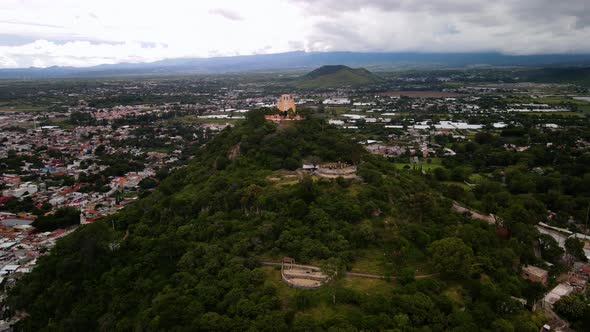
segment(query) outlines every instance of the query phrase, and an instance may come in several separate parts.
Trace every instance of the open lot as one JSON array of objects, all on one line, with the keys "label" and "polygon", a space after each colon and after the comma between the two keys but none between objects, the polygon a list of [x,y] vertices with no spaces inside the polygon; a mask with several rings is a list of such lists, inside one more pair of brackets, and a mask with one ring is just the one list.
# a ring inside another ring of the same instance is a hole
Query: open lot
[{"label": "open lot", "polygon": [[386,92],[379,94],[383,96],[395,97],[399,97],[404,96],[412,98],[448,98],[465,96],[464,94],[436,91],[394,91],[390,92]]}]

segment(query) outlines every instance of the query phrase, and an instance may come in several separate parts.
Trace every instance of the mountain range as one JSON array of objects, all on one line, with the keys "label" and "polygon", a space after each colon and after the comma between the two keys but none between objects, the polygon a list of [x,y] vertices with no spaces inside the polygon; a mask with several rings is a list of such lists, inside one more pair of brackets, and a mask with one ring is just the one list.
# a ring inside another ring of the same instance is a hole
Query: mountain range
[{"label": "mountain range", "polygon": [[590,66],[590,54],[509,55],[494,53],[375,53],[343,52],[309,52],[297,51],[284,53],[224,57],[168,59],[149,63],[130,63],[106,64],[89,67],[76,67],[20,68],[0,69],[0,79],[63,78],[105,77],[118,76],[151,75],[215,74],[220,73],[234,73],[260,71],[302,70],[321,66],[338,64],[356,67],[365,67],[374,70],[408,69],[415,68],[458,68],[480,66],[547,67],[560,66]]}]

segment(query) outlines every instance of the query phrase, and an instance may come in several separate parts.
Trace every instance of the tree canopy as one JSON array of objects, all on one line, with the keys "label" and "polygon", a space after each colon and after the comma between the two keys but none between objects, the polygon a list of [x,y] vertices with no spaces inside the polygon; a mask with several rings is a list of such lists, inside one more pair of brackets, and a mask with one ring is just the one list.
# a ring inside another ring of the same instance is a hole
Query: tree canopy
[{"label": "tree canopy", "polygon": [[[30,316],[19,323],[18,328],[31,331],[48,330],[212,330],[390,330],[411,331],[446,330],[528,330],[536,328],[530,316],[511,296],[526,296],[529,285],[514,275],[513,264],[531,251],[528,239],[532,226],[524,223],[511,241],[498,238],[494,227],[452,212],[450,201],[431,189],[423,177],[397,169],[385,159],[370,155],[335,129],[317,120],[307,120],[280,127],[265,121],[254,113],[242,124],[225,130],[194,155],[193,161],[161,181],[153,192],[116,214],[81,228],[58,242],[50,254],[39,258],[37,268],[17,284],[7,299],[12,309],[26,311]],[[363,281],[352,282],[339,273],[334,282],[316,291],[290,289],[276,280],[276,271],[259,263],[266,259],[279,259],[284,256],[294,257],[298,262],[319,264],[337,272],[350,269],[364,260],[365,265],[377,264],[386,276],[400,277],[399,285],[381,281],[379,287],[368,291]],[[324,161],[357,163],[363,180],[321,179],[305,176],[280,179],[285,172],[311,155]],[[436,274],[428,278],[418,278],[419,274]]]}]

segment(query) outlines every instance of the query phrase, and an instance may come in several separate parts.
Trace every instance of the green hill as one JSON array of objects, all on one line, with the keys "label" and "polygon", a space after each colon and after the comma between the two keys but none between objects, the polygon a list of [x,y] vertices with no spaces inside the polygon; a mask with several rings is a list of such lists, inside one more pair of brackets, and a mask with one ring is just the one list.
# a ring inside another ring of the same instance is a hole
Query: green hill
[{"label": "green hill", "polygon": [[300,78],[296,83],[297,87],[302,88],[316,89],[319,88],[335,88],[347,86],[360,86],[378,83],[384,80],[380,77],[363,68],[358,68],[354,69],[343,65],[326,65],[314,70]]},{"label": "green hill", "polygon": [[[514,262],[527,255],[532,256],[530,225],[521,224],[512,241],[499,240],[494,227],[452,212],[451,202],[432,190],[419,172],[401,171],[387,160],[370,155],[336,129],[316,120],[304,120],[280,129],[265,120],[261,112],[251,111],[243,124],[225,130],[196,154],[190,165],[177,170],[160,184],[152,194],[108,218],[85,226],[59,241],[49,255],[40,257],[36,268],[16,284],[7,301],[10,308],[30,315],[16,326],[23,331],[301,331],[343,330],[456,331],[497,330],[538,331],[529,312],[510,296],[538,297],[538,290],[515,275]],[[329,266],[339,271],[334,281],[319,290],[294,290],[281,282],[280,271],[260,264],[261,260],[278,260],[285,256],[294,257],[298,262]],[[362,181],[338,179],[332,180],[288,176],[308,155],[327,161],[358,162]],[[346,277],[346,270],[396,277],[396,281]],[[440,273],[423,278],[413,276]]]},{"label": "green hill", "polygon": [[586,86],[590,86],[590,67],[567,67],[565,68],[552,68],[530,69],[525,69],[514,72],[520,76],[520,81],[525,81],[549,83],[572,84],[577,84]]}]

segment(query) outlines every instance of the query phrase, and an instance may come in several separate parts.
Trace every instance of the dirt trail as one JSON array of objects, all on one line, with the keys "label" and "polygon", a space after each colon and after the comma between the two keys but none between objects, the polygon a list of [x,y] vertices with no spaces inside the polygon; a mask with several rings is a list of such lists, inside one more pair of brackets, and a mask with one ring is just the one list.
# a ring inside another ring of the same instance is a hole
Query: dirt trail
[{"label": "dirt trail", "polygon": [[[359,272],[349,272],[347,270],[346,275],[346,276],[351,277],[368,278],[373,279],[386,279],[386,276]],[[261,261],[260,263],[261,265],[270,266],[281,266],[281,262]],[[433,274],[416,275],[415,278],[418,279],[433,277],[439,275],[437,272]],[[394,280],[398,277],[392,276],[391,275],[390,279]],[[301,265],[304,266],[306,265]]]},{"label": "dirt trail", "polygon": [[453,200],[453,205],[452,207],[454,211],[462,214],[468,212],[471,214],[471,218],[475,220],[479,220],[484,221],[490,224],[494,224],[496,223],[496,219],[494,215],[490,214],[488,215],[484,215],[461,205],[457,202]]}]

